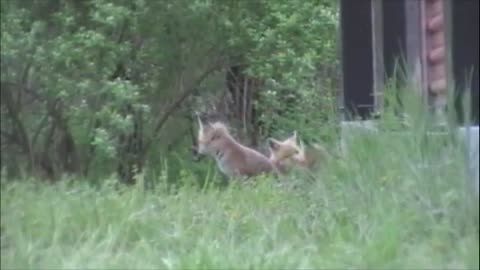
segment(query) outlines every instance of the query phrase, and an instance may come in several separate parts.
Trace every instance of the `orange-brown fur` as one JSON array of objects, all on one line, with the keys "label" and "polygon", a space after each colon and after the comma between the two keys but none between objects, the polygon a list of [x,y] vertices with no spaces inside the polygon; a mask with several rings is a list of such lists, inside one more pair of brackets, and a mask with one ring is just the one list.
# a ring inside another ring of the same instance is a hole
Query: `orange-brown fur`
[{"label": "orange-brown fur", "polygon": [[230,177],[241,176],[246,176],[248,177],[258,175],[263,173],[276,172],[276,168],[272,162],[265,156],[259,152],[251,148],[245,146],[236,141],[231,135],[225,125],[221,122],[209,123],[199,118],[198,151],[201,154],[205,154],[213,156],[216,160],[218,166],[223,173]]},{"label": "orange-brown fur", "polygon": [[315,150],[320,150],[318,147],[306,149],[302,141],[300,144],[300,152],[292,157],[292,161],[299,166],[309,169],[312,169],[318,162],[320,157],[318,152]]},{"label": "orange-brown fur", "polygon": [[268,139],[269,144],[270,156],[269,158],[271,162],[275,164],[279,171],[284,174],[288,172],[294,164],[293,164],[292,160],[293,156],[300,154],[300,149],[297,144],[297,139],[296,132],[293,133],[295,134],[283,141],[279,141],[273,138]]},{"label": "orange-brown fur", "polygon": [[296,132],[295,135],[281,142],[274,140],[274,148],[271,142],[270,149],[271,153],[270,158],[272,161],[276,163],[280,171],[285,172],[289,170],[294,166],[308,169],[312,169],[320,163],[324,159],[327,157],[327,153],[324,148],[317,144],[313,145],[313,146],[306,149],[302,141],[300,141],[300,145],[297,144]]}]

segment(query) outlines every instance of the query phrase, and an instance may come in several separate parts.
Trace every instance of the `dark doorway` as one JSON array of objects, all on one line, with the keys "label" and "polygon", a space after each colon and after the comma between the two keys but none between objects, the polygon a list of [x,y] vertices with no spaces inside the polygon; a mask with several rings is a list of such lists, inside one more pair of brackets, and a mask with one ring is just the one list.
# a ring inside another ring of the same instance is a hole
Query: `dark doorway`
[{"label": "dark doorway", "polygon": [[342,0],[340,4],[342,48],[343,93],[343,99],[345,111],[345,115],[347,118],[353,115],[359,116],[363,119],[369,118],[374,106],[373,87],[374,74],[373,69],[372,42],[372,13],[371,0]]},{"label": "dark doorway", "polygon": [[[453,73],[456,84],[456,97],[455,104],[459,122],[463,124],[465,121],[464,109],[462,106],[462,99],[465,93],[465,89],[470,89],[471,93],[471,121],[478,126],[479,122],[479,0],[456,0],[450,2],[452,9],[452,47]],[[469,81],[465,80],[469,77]]]},{"label": "dark doorway", "polygon": [[405,22],[405,0],[387,0],[382,2],[383,8],[383,39],[384,63],[385,71],[387,78],[391,78],[395,76],[400,76],[399,71],[399,65],[405,64],[406,33]]}]

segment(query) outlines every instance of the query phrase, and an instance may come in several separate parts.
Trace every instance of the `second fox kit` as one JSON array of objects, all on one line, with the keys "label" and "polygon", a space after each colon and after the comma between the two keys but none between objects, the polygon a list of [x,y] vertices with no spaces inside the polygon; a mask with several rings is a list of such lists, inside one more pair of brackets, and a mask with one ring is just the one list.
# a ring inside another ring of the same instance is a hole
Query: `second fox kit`
[{"label": "second fox kit", "polygon": [[302,141],[300,141],[300,145],[298,145],[297,140],[297,135],[295,131],[292,136],[283,141],[279,141],[274,139],[269,139],[270,156],[270,160],[275,163],[276,163],[280,171],[284,172],[284,173],[290,169],[294,166],[298,166],[303,168],[312,169],[317,165],[320,160],[326,158],[327,154],[326,150],[321,147],[320,145],[314,144],[313,147],[306,149]]},{"label": "second fox kit", "polygon": [[287,173],[291,168],[295,164],[294,157],[300,157],[300,153],[301,149],[297,144],[297,134],[295,130],[294,134],[283,141],[280,141],[273,138],[268,138],[268,144],[270,152],[270,156],[269,158],[271,162],[275,164],[278,169],[281,173]]},{"label": "second fox kit", "polygon": [[277,170],[273,163],[265,156],[259,152],[243,145],[238,142],[232,137],[227,128],[223,123],[219,122],[210,123],[198,115],[197,116],[199,125],[198,140],[198,153],[210,155],[214,157],[218,166],[223,173],[229,177],[244,176],[248,177],[271,172],[277,172]]}]

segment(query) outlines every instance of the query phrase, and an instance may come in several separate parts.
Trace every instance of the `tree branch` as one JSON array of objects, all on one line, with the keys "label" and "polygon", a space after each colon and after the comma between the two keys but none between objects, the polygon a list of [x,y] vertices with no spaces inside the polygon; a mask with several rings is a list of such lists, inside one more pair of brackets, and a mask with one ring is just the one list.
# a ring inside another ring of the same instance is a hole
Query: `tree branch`
[{"label": "tree branch", "polygon": [[215,64],[206,70],[182,93],[167,109],[163,116],[159,120],[155,126],[154,130],[150,139],[145,145],[146,150],[150,148],[151,144],[155,139],[161,129],[170,117],[191,94],[194,93],[198,85],[199,85],[213,72],[217,70],[223,66],[223,64]]},{"label": "tree branch", "polygon": [[35,146],[36,144],[37,139],[41,131],[46,125],[48,118],[48,112],[42,119],[35,130],[35,133],[34,131],[33,136],[31,142],[32,146]]},{"label": "tree branch", "polygon": [[26,88],[27,86],[27,82],[29,73],[31,68],[33,64],[31,60],[29,63],[27,63],[25,68],[22,74],[21,80],[19,84],[21,88],[21,90],[17,92],[17,96],[16,105],[19,109],[21,105],[21,104],[23,88]]}]

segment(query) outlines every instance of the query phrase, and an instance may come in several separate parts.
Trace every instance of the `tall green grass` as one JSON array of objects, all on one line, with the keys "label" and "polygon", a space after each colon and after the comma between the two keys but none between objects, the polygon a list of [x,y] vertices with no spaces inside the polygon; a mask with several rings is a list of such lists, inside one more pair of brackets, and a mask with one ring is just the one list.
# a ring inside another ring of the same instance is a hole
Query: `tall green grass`
[{"label": "tall green grass", "polygon": [[328,162],[316,175],[316,181],[309,181],[306,176],[299,173],[277,180],[261,176],[249,183],[235,183],[222,188],[212,184],[217,180],[212,172],[199,186],[195,175],[185,168],[179,187],[174,190],[168,188],[166,176],[159,175],[154,190],[145,190],[140,176],[139,184],[133,188],[117,187],[108,179],[99,187],[93,187],[78,178],[52,185],[33,180],[7,182],[2,178],[1,195],[1,269],[98,269],[102,268],[143,269],[332,269],[360,268],[399,269],[479,269],[479,237],[478,200],[471,197],[465,177],[465,154],[451,131],[442,136],[428,137],[429,119],[419,112],[410,127],[394,128],[396,121],[393,116],[385,117],[377,133],[352,133],[347,156]]}]

